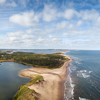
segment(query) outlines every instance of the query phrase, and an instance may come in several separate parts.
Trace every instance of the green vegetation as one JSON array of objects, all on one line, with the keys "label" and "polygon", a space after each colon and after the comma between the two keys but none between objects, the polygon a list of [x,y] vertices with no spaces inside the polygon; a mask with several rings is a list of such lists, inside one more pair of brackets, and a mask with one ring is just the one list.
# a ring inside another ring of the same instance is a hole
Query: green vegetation
[{"label": "green vegetation", "polygon": [[[14,100],[37,100],[37,95],[38,95],[35,91],[28,88],[28,86],[32,86],[30,85],[43,81],[43,77],[39,75],[33,75],[35,74],[31,75],[32,80],[28,83],[27,84],[23,84],[20,86],[18,91],[15,95],[13,99]],[[33,76],[33,77],[32,78],[32,76]]]},{"label": "green vegetation", "polygon": [[11,54],[7,54],[7,52],[0,52],[0,62],[7,61],[12,61],[24,64],[29,65],[36,67],[52,68],[57,68],[61,66],[64,62],[65,60],[69,60],[69,59],[61,55],[61,53],[56,54],[58,53],[52,54],[39,54],[31,53],[19,52],[15,52]]},{"label": "green vegetation", "polygon": [[58,53],[53,53],[56,54],[63,54],[60,52],[56,52]]}]

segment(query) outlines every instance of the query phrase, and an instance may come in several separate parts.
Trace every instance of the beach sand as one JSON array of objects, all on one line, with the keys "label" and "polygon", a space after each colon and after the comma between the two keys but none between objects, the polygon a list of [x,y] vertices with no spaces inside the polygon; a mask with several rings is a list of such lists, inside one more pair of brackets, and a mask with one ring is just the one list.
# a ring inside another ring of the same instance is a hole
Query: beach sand
[{"label": "beach sand", "polygon": [[[30,75],[37,74],[41,75],[42,76],[43,76],[44,81],[37,83],[39,84],[34,84],[28,87],[30,89],[32,89],[39,94],[39,100],[63,100],[64,98],[63,99],[64,84],[63,84],[66,79],[65,78],[65,77],[67,73],[67,68],[65,67],[68,67],[69,63],[73,60],[69,58],[70,60],[65,62],[62,67],[56,69],[52,69],[51,71],[51,69],[39,68],[33,68],[22,70],[23,71],[19,72],[19,76],[24,77],[30,77]],[[62,52],[62,56],[63,54],[64,53],[66,52]]]}]

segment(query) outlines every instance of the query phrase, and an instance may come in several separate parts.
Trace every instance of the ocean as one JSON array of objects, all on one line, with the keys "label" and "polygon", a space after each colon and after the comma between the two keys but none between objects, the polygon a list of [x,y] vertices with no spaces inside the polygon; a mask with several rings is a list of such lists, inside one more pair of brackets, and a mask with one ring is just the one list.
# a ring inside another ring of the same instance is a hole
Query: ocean
[{"label": "ocean", "polygon": [[69,65],[67,68],[67,73],[66,77],[68,78],[66,82],[64,84],[65,89],[64,92],[64,96],[65,100],[100,100],[100,51],[69,51],[64,54],[72,58],[73,60]]}]

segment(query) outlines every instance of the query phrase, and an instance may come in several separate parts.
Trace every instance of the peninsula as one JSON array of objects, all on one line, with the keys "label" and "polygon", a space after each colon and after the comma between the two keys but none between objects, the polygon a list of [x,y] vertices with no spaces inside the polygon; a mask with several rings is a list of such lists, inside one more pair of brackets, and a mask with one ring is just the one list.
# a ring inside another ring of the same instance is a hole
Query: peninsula
[{"label": "peninsula", "polygon": [[70,58],[63,55],[66,51],[62,52],[61,52],[53,54],[38,54],[30,53],[16,52],[11,54],[7,54],[7,52],[0,52],[0,62],[9,61],[17,62],[20,63],[28,65],[34,66],[33,68],[22,70],[23,71],[19,72],[19,76],[29,78],[31,78],[31,80],[30,82],[26,84],[22,84],[19,88],[18,92],[15,95],[13,99],[14,100],[28,100],[26,99],[33,100],[63,100],[63,83],[65,79],[66,71],[67,73],[67,68],[66,68],[72,60]]}]

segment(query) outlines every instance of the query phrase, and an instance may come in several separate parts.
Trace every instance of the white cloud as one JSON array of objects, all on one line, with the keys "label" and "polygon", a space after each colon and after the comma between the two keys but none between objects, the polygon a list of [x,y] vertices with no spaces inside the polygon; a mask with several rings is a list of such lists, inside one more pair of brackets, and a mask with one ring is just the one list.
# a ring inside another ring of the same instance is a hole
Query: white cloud
[{"label": "white cloud", "polygon": [[96,25],[100,25],[100,15],[95,22]]},{"label": "white cloud", "polygon": [[23,35],[24,33],[24,32],[20,30],[21,31],[13,32],[9,32],[6,34],[10,37],[19,37]]},{"label": "white cloud", "polygon": [[7,1],[5,0],[0,0],[0,4],[5,3]]},{"label": "white cloud", "polygon": [[34,35],[28,35],[26,34],[22,36],[22,39],[34,39]]},{"label": "white cloud", "polygon": [[57,14],[56,16],[57,10],[51,5],[45,5],[42,13],[43,15],[43,20],[47,22],[49,22],[53,21],[57,19]]},{"label": "white cloud", "polygon": [[18,38],[15,37],[9,37],[9,40],[14,41]]},{"label": "white cloud", "polygon": [[83,31],[77,30],[69,30],[63,33],[64,36],[69,36],[67,35],[73,36],[78,35],[87,34],[86,31],[81,30]]},{"label": "white cloud", "polygon": [[38,14],[36,14],[32,11],[28,12],[25,12],[20,14],[16,14],[10,17],[9,20],[9,21],[20,25],[26,27],[36,27],[38,22],[39,22],[40,15]]},{"label": "white cloud", "polygon": [[38,35],[42,36],[40,35],[45,35],[50,33],[50,34],[55,30],[53,28],[49,28],[45,27],[44,29],[40,28],[35,28],[33,29],[31,28],[25,31],[26,33],[30,34],[34,34],[40,36]]},{"label": "white cloud", "polygon": [[69,27],[70,29],[74,27],[73,24],[70,24]]},{"label": "white cloud", "polygon": [[33,33],[33,30],[32,29],[28,29],[27,31],[26,29],[26,33],[31,34]]},{"label": "white cloud", "polygon": [[55,44],[56,46],[60,44],[61,47],[62,41],[62,40],[58,38],[54,38],[56,37],[52,38],[52,39],[49,43],[49,44],[54,46]]},{"label": "white cloud", "polygon": [[49,34],[49,38],[54,38],[54,36],[50,35]]},{"label": "white cloud", "polygon": [[2,6],[6,7],[10,6],[11,7],[17,7],[17,4],[13,1],[12,0],[10,1],[4,0],[0,0],[0,4],[2,4]]},{"label": "white cloud", "polygon": [[92,9],[93,10],[84,10],[80,11],[80,17],[84,20],[96,20],[99,16],[99,14],[96,10]]},{"label": "white cloud", "polygon": [[80,20],[77,22],[77,26],[81,26],[83,24],[82,20]]},{"label": "white cloud", "polygon": [[[80,20],[77,22],[77,26],[83,25],[82,24],[83,22],[81,21],[85,20],[89,21],[96,22],[96,21],[99,17],[100,16],[99,12],[93,9],[91,10],[83,10],[77,11],[74,9],[65,9],[63,12],[54,7],[52,6],[54,5],[45,5],[42,11],[41,12],[37,12],[37,13],[33,11],[29,11],[18,14],[12,15],[9,19],[9,21],[20,25],[26,27],[37,27],[39,22],[41,21],[39,20],[43,20],[43,22],[41,23],[48,22],[57,21],[62,18],[63,19],[69,21],[73,20],[78,19]],[[61,28],[65,28],[67,24],[67,22],[65,21],[62,22],[57,24],[57,29]],[[74,16],[74,19],[73,18]]]},{"label": "white cloud", "polygon": [[8,3],[5,5],[13,7],[17,7],[17,4],[14,2],[10,2],[12,3]]},{"label": "white cloud", "polygon": [[40,43],[44,41],[44,39],[40,38],[39,38],[35,41],[39,43]]},{"label": "white cloud", "polygon": [[68,19],[72,19],[72,18],[76,12],[75,10],[71,9],[66,9],[63,15],[64,18],[70,20]]},{"label": "white cloud", "polygon": [[89,30],[80,29],[82,30],[76,29],[69,29],[71,30],[65,29],[67,30],[62,31],[64,36],[69,36],[70,37],[77,36],[81,37],[81,35],[83,39],[83,35],[86,37],[95,37],[93,38],[97,37],[96,38],[100,36],[100,29],[97,27],[91,27],[89,28],[87,29]]},{"label": "white cloud", "polygon": [[100,22],[100,17],[98,17],[97,21]]},{"label": "white cloud", "polygon": [[65,21],[61,21],[63,22],[57,23],[57,29],[61,29],[65,28],[68,23]]},{"label": "white cloud", "polygon": [[[34,46],[38,46],[47,45],[48,44],[52,46],[53,45],[55,45],[61,43],[61,39],[57,38],[56,38],[52,35],[48,35],[48,32],[46,36],[48,37],[46,37],[42,36],[42,34],[36,35],[31,34],[33,33],[29,34],[28,35],[27,30],[25,31],[20,31],[22,30],[15,32],[9,32],[7,33],[7,37],[4,39],[2,39],[2,44],[0,40],[0,45],[3,45],[7,47],[7,46],[18,47],[22,47],[20,48],[25,47],[23,48]],[[48,31],[49,32],[48,28],[45,32]],[[36,29],[31,30],[33,31]],[[38,30],[37,28],[36,30]]]},{"label": "white cloud", "polygon": [[[2,40],[2,45],[9,46],[13,46],[11,47],[16,46],[23,46],[21,47],[26,46],[26,44],[30,46],[32,43],[35,43],[33,42],[37,40],[35,38],[34,40],[34,35],[31,35],[24,32],[20,30],[21,31],[13,32],[9,32],[7,33],[7,37],[6,38]],[[1,44],[1,43],[0,42],[0,44]]]},{"label": "white cloud", "polygon": [[44,40],[42,36],[37,37],[39,36],[33,36],[35,35],[26,33],[26,30],[25,32],[20,30],[21,31],[13,32],[9,32],[7,33],[7,37],[6,38],[2,40],[2,45],[0,41],[0,45],[11,46],[12,44],[12,47],[15,46],[27,47],[28,46],[45,44],[47,40],[45,38]]},{"label": "white cloud", "polygon": [[[37,34],[43,32],[43,30],[38,28],[31,29],[31,28],[27,30],[26,29],[26,33],[30,34],[34,33],[32,34]],[[45,31],[45,30],[44,29],[44,31]]]},{"label": "white cloud", "polygon": [[55,41],[59,40],[56,38],[51,39],[54,41]]},{"label": "white cloud", "polygon": [[66,36],[70,34],[66,32],[67,33],[63,33],[64,36]]},{"label": "white cloud", "polygon": [[[93,29],[93,26],[97,27],[99,26],[95,26],[96,24],[100,25],[100,15],[99,11],[93,9],[91,10],[81,10],[79,9],[78,11],[74,9],[64,8],[60,10],[60,8],[56,8],[56,6],[50,5],[45,5],[43,9],[41,9],[41,12],[39,11],[36,12],[32,11],[23,12],[19,14],[16,14],[10,17],[9,20],[9,21],[25,27],[26,27],[30,28],[28,29],[23,28],[24,32],[22,31],[15,32],[11,32],[7,33],[7,37],[8,36],[5,41],[7,42],[8,39],[8,44],[12,44],[17,45],[16,43],[18,43],[23,46],[28,45],[34,46],[34,45],[39,47],[41,45],[50,45],[55,47],[55,46],[64,41],[64,43],[66,43],[68,42],[68,44],[72,45],[74,45],[69,42],[72,41],[74,41],[74,39],[72,40],[72,36],[73,38],[77,37],[81,39],[84,38],[82,37],[84,34],[84,37],[87,36],[91,37],[92,36],[96,36],[97,33],[98,33],[99,35],[100,31],[97,32],[97,31],[98,27],[97,29]],[[85,27],[81,24],[87,25],[85,26]],[[68,38],[70,41],[68,41]],[[22,28],[21,26],[20,28]],[[88,28],[84,28],[86,27]],[[36,27],[37,26],[39,27]],[[78,27],[79,26],[81,27]],[[70,39],[71,37],[71,40]]]}]

